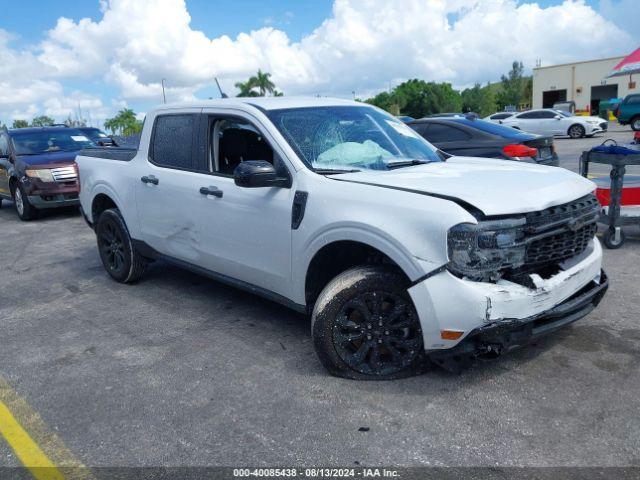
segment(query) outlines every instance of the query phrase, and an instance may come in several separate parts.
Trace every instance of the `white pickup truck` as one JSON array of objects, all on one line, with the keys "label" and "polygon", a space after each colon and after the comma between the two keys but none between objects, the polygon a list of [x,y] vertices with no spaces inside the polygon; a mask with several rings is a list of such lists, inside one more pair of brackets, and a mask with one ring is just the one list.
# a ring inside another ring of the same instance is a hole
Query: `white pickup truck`
[{"label": "white pickup truck", "polygon": [[264,296],[312,316],[312,336],[319,359],[331,373],[353,379],[394,378],[415,373],[430,361],[456,371],[478,356],[499,354],[583,317],[594,309],[609,286],[601,266],[601,246],[595,237],[598,206],[593,183],[564,169],[483,158],[448,157],[392,116],[367,104],[332,99],[284,98],[217,99],[188,105],[164,106],[147,115],[138,150],[87,148],[77,158],[81,183],[80,201],[86,220],[96,233],[100,257],[108,273],[119,282],[135,282],[153,259],[167,261]]}]

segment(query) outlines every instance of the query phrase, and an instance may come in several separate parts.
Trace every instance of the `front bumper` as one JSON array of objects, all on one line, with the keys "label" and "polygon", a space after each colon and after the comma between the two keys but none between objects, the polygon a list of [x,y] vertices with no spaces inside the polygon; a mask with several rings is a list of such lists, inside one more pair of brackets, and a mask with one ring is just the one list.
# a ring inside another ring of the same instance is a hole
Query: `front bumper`
[{"label": "front bumper", "polygon": [[507,319],[481,326],[473,330],[461,343],[450,349],[432,351],[429,357],[434,363],[450,371],[459,371],[472,363],[479,356],[496,356],[523,345],[581,319],[595,309],[608,289],[609,284],[605,273],[602,270],[598,281],[593,281],[571,297],[560,304],[540,314],[524,319]]},{"label": "front bumper", "polygon": [[69,206],[75,206],[79,205],[79,199],[77,194],[69,193],[67,194],[57,194],[35,195],[29,195],[28,200],[35,208],[40,209],[57,208]]},{"label": "front bumper", "polygon": [[[421,323],[424,345],[427,351],[451,349],[470,336],[480,328],[499,323],[508,323],[517,320],[527,323],[561,305],[593,282],[600,283],[601,274],[602,250],[599,242],[595,237],[584,252],[579,255],[560,264],[561,271],[546,279],[535,274],[531,275],[532,288],[504,280],[493,283],[477,282],[459,278],[444,269],[411,287],[408,291],[412,299]],[[451,331],[464,332],[458,340],[442,339],[441,331]]]}]

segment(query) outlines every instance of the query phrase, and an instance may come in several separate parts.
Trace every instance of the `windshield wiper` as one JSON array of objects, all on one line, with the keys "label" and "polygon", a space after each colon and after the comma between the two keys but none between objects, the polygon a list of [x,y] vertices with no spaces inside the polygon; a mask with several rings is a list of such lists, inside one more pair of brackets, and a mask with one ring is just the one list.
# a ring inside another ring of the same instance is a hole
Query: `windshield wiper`
[{"label": "windshield wiper", "polygon": [[355,169],[340,169],[320,168],[316,168],[313,170],[317,173],[324,175],[340,174],[349,173],[359,172],[361,170]]},{"label": "windshield wiper", "polygon": [[434,163],[434,161],[421,160],[417,159],[413,159],[409,160],[402,160],[389,162],[385,162],[388,169],[398,168],[408,166],[426,164],[430,163]]}]

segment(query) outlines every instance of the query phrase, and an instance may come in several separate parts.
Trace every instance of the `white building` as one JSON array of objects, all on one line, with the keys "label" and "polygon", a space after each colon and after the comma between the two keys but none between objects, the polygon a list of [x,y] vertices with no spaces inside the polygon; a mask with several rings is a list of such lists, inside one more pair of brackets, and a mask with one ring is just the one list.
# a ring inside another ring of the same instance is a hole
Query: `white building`
[{"label": "white building", "polygon": [[615,57],[611,58],[533,68],[533,108],[551,108],[555,102],[564,101],[575,101],[576,112],[583,113],[593,112],[597,114],[600,101],[624,97],[630,93],[640,93],[637,82],[628,76],[605,78],[615,65],[625,57]]}]

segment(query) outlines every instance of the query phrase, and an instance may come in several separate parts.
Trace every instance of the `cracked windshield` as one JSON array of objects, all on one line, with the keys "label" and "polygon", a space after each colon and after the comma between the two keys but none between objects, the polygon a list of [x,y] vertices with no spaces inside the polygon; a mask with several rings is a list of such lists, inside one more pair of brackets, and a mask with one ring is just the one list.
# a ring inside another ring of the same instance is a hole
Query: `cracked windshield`
[{"label": "cracked windshield", "polygon": [[269,112],[270,118],[297,154],[308,166],[317,171],[351,171],[364,169],[377,170],[387,170],[393,168],[442,161],[436,149],[410,128],[395,118],[370,107],[348,107],[297,108],[276,110]]}]

